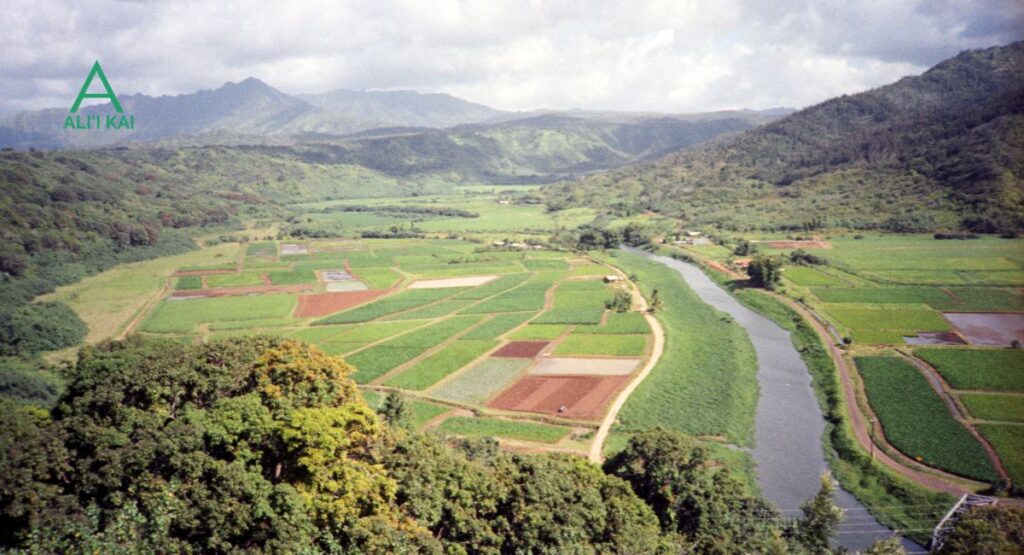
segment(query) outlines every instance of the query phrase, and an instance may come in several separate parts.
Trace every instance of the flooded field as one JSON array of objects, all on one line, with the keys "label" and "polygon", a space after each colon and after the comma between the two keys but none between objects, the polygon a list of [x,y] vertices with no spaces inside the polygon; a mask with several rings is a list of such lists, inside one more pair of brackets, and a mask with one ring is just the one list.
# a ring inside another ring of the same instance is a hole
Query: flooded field
[{"label": "flooded field", "polygon": [[971,345],[982,346],[1005,347],[1010,346],[1015,341],[1024,343],[1024,314],[1016,313],[943,313],[943,315]]}]

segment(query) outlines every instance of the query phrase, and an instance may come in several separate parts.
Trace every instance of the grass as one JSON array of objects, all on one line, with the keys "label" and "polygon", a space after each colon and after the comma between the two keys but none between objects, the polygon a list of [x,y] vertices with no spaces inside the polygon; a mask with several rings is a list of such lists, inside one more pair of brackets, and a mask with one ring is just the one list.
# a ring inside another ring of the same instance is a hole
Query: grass
[{"label": "grass", "polygon": [[569,428],[537,423],[481,417],[453,417],[442,422],[438,429],[443,433],[462,436],[479,437],[485,437],[494,436],[543,443],[556,443],[569,434]]},{"label": "grass", "polygon": [[532,324],[532,323],[508,335],[508,338],[514,340],[552,340],[562,335],[568,329],[569,325],[541,324]]},{"label": "grass", "polygon": [[431,391],[430,396],[455,402],[478,405],[482,404],[493,395],[507,387],[523,373],[533,362],[529,359],[497,358],[488,358],[473,366]]},{"label": "grass", "polygon": [[1003,391],[1024,391],[1024,351],[1011,350],[954,348],[919,348],[913,353],[936,368],[954,389],[987,389]]},{"label": "grass", "polygon": [[636,312],[630,312],[622,313],[610,312],[607,316],[605,323],[600,325],[589,325],[577,327],[575,331],[580,333],[597,334],[647,334],[651,331],[643,314]]},{"label": "grass", "polygon": [[966,429],[952,417],[945,405],[922,375],[911,365],[900,358],[885,356],[856,357],[857,368],[863,380],[869,403],[880,421],[886,437],[895,447],[907,455],[931,466],[974,479],[993,482],[998,478],[983,448]]},{"label": "grass", "polygon": [[498,342],[489,340],[460,340],[454,342],[395,376],[385,382],[385,385],[419,391],[426,389],[453,372],[468,364],[496,346]]},{"label": "grass", "polygon": [[628,399],[619,416],[617,431],[640,431],[660,426],[694,435],[719,435],[739,445],[752,445],[754,433],[754,417],[758,392],[756,377],[757,366],[753,346],[740,326],[698,298],[677,272],[660,264],[629,253],[617,253],[609,260],[629,274],[637,274],[641,291],[648,296],[652,289],[658,289],[665,307],[656,314],[666,332],[665,352],[649,375]]},{"label": "grass", "polygon": [[502,314],[498,315],[462,336],[462,339],[494,339],[519,326],[536,314],[531,312],[529,313],[518,313]]},{"label": "grass", "polygon": [[1014,484],[1024,484],[1024,426],[989,424],[980,424],[975,427],[990,443],[1001,461]]},{"label": "grass", "polygon": [[163,301],[143,323],[139,330],[151,333],[188,333],[194,331],[198,324],[209,322],[222,322],[284,318],[291,313],[296,301],[294,295],[260,295],[254,296],[200,298],[176,301]]},{"label": "grass", "polygon": [[202,279],[200,276],[184,276],[176,279],[175,290],[197,290],[203,288]]},{"label": "grass", "polygon": [[233,321],[214,322],[209,325],[210,331],[217,331],[238,330],[262,328],[293,327],[301,324],[301,320],[289,318],[273,318],[271,319],[264,319]]},{"label": "grass", "polygon": [[979,419],[997,421],[1024,422],[1024,396],[975,393],[962,393],[958,396],[973,417]]},{"label": "grass", "polygon": [[295,332],[289,335],[289,337],[297,340],[315,344],[320,343],[351,328],[351,326],[343,325],[341,326],[322,326],[307,328]]},{"label": "grass", "polygon": [[610,335],[578,334],[574,333],[565,339],[555,350],[556,355],[592,355],[615,356],[640,356],[644,353],[648,337],[641,335]]},{"label": "grass", "polygon": [[600,323],[603,313],[603,308],[555,308],[547,311],[542,314],[534,322],[538,324],[588,324],[595,325]]},{"label": "grass", "polygon": [[531,271],[548,270],[567,270],[571,268],[565,260],[553,259],[528,259],[521,262],[526,269]]}]

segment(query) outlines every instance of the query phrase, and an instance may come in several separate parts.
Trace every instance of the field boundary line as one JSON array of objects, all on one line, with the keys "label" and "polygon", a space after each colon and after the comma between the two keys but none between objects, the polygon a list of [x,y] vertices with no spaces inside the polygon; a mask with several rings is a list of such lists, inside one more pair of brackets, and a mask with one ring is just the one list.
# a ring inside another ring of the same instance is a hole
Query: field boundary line
[{"label": "field boundary line", "polygon": [[129,319],[120,332],[115,335],[112,339],[119,340],[124,340],[134,329],[140,325],[147,315],[151,312],[155,305],[171,292],[172,286],[172,277],[164,277],[164,286],[156,293]]}]

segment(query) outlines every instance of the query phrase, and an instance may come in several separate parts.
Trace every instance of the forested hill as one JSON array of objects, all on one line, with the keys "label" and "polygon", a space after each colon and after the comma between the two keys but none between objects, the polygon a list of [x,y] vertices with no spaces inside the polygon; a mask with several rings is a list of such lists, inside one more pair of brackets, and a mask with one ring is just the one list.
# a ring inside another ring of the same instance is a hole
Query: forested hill
[{"label": "forested hill", "polygon": [[581,184],[567,184],[550,192],[550,203],[555,207],[588,199],[599,199],[621,210],[654,210],[671,212],[693,223],[717,223],[729,228],[806,228],[826,225],[914,230],[963,227],[984,233],[1024,228],[1024,41],[1006,46],[965,52],[923,73],[868,92],[831,99],[770,124],[718,142],[672,155],[653,163],[592,177]]}]

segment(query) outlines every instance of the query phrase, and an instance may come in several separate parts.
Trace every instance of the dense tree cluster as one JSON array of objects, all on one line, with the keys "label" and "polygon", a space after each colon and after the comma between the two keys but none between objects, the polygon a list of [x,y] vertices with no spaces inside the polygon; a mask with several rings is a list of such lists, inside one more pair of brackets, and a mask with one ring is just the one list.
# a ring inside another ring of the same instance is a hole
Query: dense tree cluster
[{"label": "dense tree cluster", "polygon": [[499,450],[493,440],[450,441],[411,432],[402,424],[409,410],[401,396],[389,396],[377,416],[362,400],[343,361],[293,341],[256,336],[196,346],[134,338],[85,348],[69,373],[67,389],[51,411],[3,400],[0,424],[0,546],[18,551],[81,553],[176,552],[491,553],[658,553],[701,552],[824,553],[837,521],[830,482],[805,506],[803,519],[785,520],[765,501],[747,494],[729,471],[710,462],[704,449],[677,433],[656,430],[640,434],[602,468],[574,456],[548,454],[514,454]]}]

